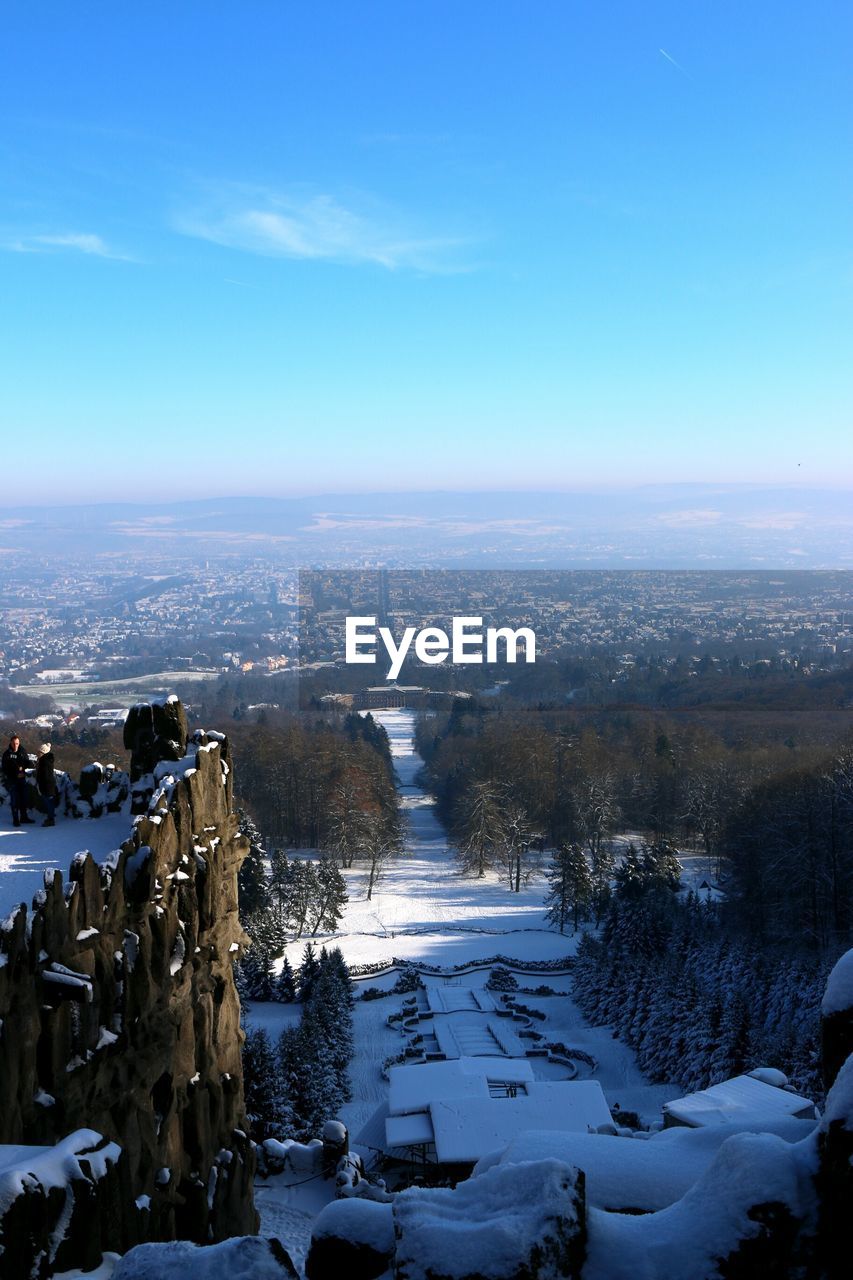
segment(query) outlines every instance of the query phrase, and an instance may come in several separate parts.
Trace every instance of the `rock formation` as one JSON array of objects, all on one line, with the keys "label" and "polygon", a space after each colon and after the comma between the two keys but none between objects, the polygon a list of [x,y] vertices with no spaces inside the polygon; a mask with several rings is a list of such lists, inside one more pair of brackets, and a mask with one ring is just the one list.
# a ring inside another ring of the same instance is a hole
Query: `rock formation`
[{"label": "rock formation", "polygon": [[197,733],[188,741],[181,705],[172,700],[163,707],[137,707],[129,719],[137,794],[150,797],[122,847],[100,862],[88,853],[75,856],[67,884],[59,872],[50,875],[31,912],[19,908],[0,929],[0,1143],[49,1145],[78,1129],[93,1130],[121,1148],[122,1179],[133,1199],[122,1207],[125,1241],[183,1239],[204,1242],[257,1231],[252,1195],[254,1152],[246,1137],[240,1054],[239,1002],[232,975],[232,962],[245,940],[237,913],[237,872],[248,848],[231,810],[231,766],[227,742],[222,735]]}]

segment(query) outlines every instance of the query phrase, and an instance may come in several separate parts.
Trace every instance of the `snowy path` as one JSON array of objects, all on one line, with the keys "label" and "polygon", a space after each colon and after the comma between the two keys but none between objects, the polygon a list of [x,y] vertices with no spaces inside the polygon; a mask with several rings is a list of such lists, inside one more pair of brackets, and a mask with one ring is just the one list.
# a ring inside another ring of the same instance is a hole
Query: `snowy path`
[{"label": "snowy path", "polygon": [[[376,710],[371,715],[388,731],[408,832],[404,853],[389,866],[369,902],[366,898],[366,874],[359,869],[347,873],[350,900],[336,941],[351,964],[375,961],[395,955],[440,964],[455,964],[500,952],[518,958],[556,958],[572,953],[575,941],[546,929],[542,905],[544,882],[540,876],[517,895],[493,875],[485,880],[463,878],[457,871],[444,829],[436,816],[434,802],[414,780],[424,763],[414,746],[415,713],[406,709]],[[291,959],[298,958],[301,947],[294,947]]]}]

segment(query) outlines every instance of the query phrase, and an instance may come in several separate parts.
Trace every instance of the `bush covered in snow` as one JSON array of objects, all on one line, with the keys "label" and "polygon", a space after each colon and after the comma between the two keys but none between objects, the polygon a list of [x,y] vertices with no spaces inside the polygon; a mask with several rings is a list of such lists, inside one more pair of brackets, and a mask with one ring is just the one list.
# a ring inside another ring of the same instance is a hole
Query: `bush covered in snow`
[{"label": "bush covered in snow", "polygon": [[392,994],[410,994],[425,986],[420,973],[414,965],[407,965],[400,969],[397,979],[392,990]]},{"label": "bush covered in snow", "polygon": [[491,971],[488,979],[486,983],[487,988],[495,991],[504,992],[516,991],[518,988],[518,981],[508,969],[502,966],[495,966]]}]

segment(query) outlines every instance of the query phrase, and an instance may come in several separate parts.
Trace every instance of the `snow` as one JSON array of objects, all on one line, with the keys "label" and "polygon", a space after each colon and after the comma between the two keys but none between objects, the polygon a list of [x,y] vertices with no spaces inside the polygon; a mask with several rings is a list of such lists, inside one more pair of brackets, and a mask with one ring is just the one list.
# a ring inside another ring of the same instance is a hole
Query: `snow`
[{"label": "snow", "polygon": [[[433,801],[414,780],[423,763],[414,746],[415,712],[405,709],[383,709],[370,712],[388,733],[408,830],[405,852],[390,864],[369,902],[366,898],[367,872],[358,868],[345,872],[349,897],[339,933],[333,937],[348,964],[355,965],[393,958],[413,958],[444,966],[501,954],[520,959],[556,959],[573,954],[579,937],[562,936],[546,927],[543,905],[544,879],[535,879],[517,895],[493,874],[482,880],[460,877]],[[287,953],[292,964],[298,965],[305,941],[292,944]]]},{"label": "snow", "polygon": [[322,1171],[323,1143],[315,1138],[306,1144],[293,1140],[279,1141],[275,1139],[268,1139],[262,1145],[269,1162],[280,1166],[285,1172],[301,1175],[316,1175]]},{"label": "snow", "polygon": [[682,1199],[664,1210],[646,1215],[609,1214],[592,1207],[587,1214],[588,1246],[583,1280],[704,1280],[719,1273],[718,1260],[732,1252],[742,1240],[757,1237],[761,1227],[747,1212],[755,1206],[776,1201],[787,1206],[796,1217],[813,1209],[814,1195],[809,1143],[791,1145],[772,1135],[737,1134],[724,1141],[708,1169]]},{"label": "snow", "polygon": [[[434,1274],[451,1279],[480,1275],[498,1280],[529,1273],[530,1258],[546,1236],[554,1238],[555,1217],[565,1215],[573,1226],[571,1193],[575,1173],[559,1161],[549,1160],[534,1164],[494,1168],[481,1177],[458,1184],[455,1189],[408,1189],[397,1196],[393,1208],[397,1237],[397,1267],[410,1280],[426,1280]],[[538,1274],[550,1280],[558,1275],[550,1252],[541,1251]]]},{"label": "snow", "polygon": [[109,1165],[116,1163],[121,1149],[114,1143],[103,1144],[102,1136],[94,1130],[81,1129],[73,1132],[52,1147],[0,1146],[0,1218],[5,1214],[13,1200],[24,1191],[26,1185],[34,1179],[46,1190],[66,1187],[71,1179],[82,1179],[84,1175],[78,1159],[84,1157],[91,1167],[95,1177],[103,1177]]},{"label": "snow", "polygon": [[99,863],[132,834],[129,807],[118,813],[106,813],[99,818],[67,818],[57,815],[55,827],[45,829],[38,824],[16,828],[12,826],[8,807],[4,806],[0,814],[0,917],[5,916],[23,902],[28,906],[36,892],[43,889],[45,873],[51,874],[58,868],[65,875],[72,860],[81,850],[88,850]]},{"label": "snow", "polygon": [[460,1100],[466,1097],[488,1097],[488,1079],[520,1083],[534,1081],[533,1071],[529,1061],[497,1058],[461,1058],[457,1060],[391,1067],[389,1073],[389,1106],[392,1117],[426,1110],[430,1102],[450,1098]]},{"label": "snow", "polygon": [[261,1237],[240,1237],[212,1245],[199,1246],[186,1241],[177,1241],[164,1244],[143,1244],[129,1251],[118,1263],[112,1274],[112,1280],[220,1280],[224,1275],[230,1280],[282,1280],[284,1273],[270,1248],[269,1241]]},{"label": "snow", "polygon": [[665,1104],[664,1109],[665,1115],[689,1126],[729,1125],[733,1122],[749,1121],[755,1123],[774,1120],[786,1115],[808,1118],[815,1115],[813,1102],[749,1075],[741,1075]]},{"label": "snow", "polygon": [[385,1145],[388,1150],[401,1147],[429,1144],[434,1141],[434,1132],[431,1117],[424,1111],[400,1116],[388,1116],[385,1121]]},{"label": "snow", "polygon": [[322,1138],[323,1142],[338,1143],[342,1143],[346,1141],[347,1135],[346,1127],[341,1122],[330,1120],[323,1125]]},{"label": "snow", "polygon": [[[723,1142],[732,1135],[729,1129],[694,1130],[674,1128],[649,1136],[646,1140],[597,1134],[561,1133],[551,1130],[532,1130],[520,1134],[501,1152],[483,1158],[474,1169],[475,1178],[495,1163],[512,1164],[554,1157],[585,1172],[587,1204],[602,1209],[656,1211],[676,1202],[695,1184],[714,1160]],[[776,1134],[789,1142],[799,1142],[813,1132],[815,1123],[786,1119],[777,1126]]]},{"label": "snow", "polygon": [[83,1271],[77,1268],[59,1273],[55,1273],[54,1280],[111,1280],[116,1265],[120,1259],[119,1255],[111,1252],[105,1252],[101,1264],[93,1270]]},{"label": "snow", "polygon": [[613,1122],[599,1083],[591,1080],[575,1082],[535,1082],[527,1086],[528,1094],[502,1098],[473,1098],[438,1100],[430,1103],[429,1112],[433,1127],[437,1158],[440,1163],[472,1163],[509,1142],[524,1130],[549,1128],[556,1131],[586,1132]]},{"label": "snow", "polygon": [[427,1006],[433,1013],[444,1014],[466,1011],[473,1009],[485,1012],[493,1012],[498,1008],[495,999],[489,992],[467,986],[454,988],[446,987],[430,987],[426,992]]},{"label": "snow", "polygon": [[762,1082],[762,1083],[784,1089],[788,1083],[788,1078],[783,1072],[775,1068],[769,1067],[757,1067],[747,1073],[748,1076]]},{"label": "snow", "polygon": [[840,1123],[845,1129],[853,1131],[853,1054],[851,1054],[842,1066],[830,1091],[820,1126],[822,1131],[826,1131],[832,1123]]},{"label": "snow", "polygon": [[821,1007],[824,1016],[853,1010],[853,950],[849,950],[840,957],[830,973]]},{"label": "snow", "polygon": [[395,1242],[392,1206],[358,1198],[346,1198],[330,1202],[320,1213],[314,1224],[312,1234],[317,1239],[330,1236],[342,1238],[368,1247],[383,1255],[390,1256],[394,1253]]}]

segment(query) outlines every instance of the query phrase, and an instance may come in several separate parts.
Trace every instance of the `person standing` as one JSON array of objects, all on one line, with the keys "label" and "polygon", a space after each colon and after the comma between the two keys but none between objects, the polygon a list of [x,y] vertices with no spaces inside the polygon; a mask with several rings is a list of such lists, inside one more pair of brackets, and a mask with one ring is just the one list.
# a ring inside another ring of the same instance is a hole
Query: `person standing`
[{"label": "person standing", "polygon": [[9,791],[14,827],[35,822],[27,813],[27,794],[26,771],[30,765],[29,756],[22,746],[18,734],[13,734],[7,748],[2,757],[2,772]]},{"label": "person standing", "polygon": [[55,816],[57,789],[54,764],[55,760],[50,743],[41,745],[39,757],[36,768],[36,784],[38,792],[44,803],[47,816],[42,824],[45,828],[55,826]]}]

